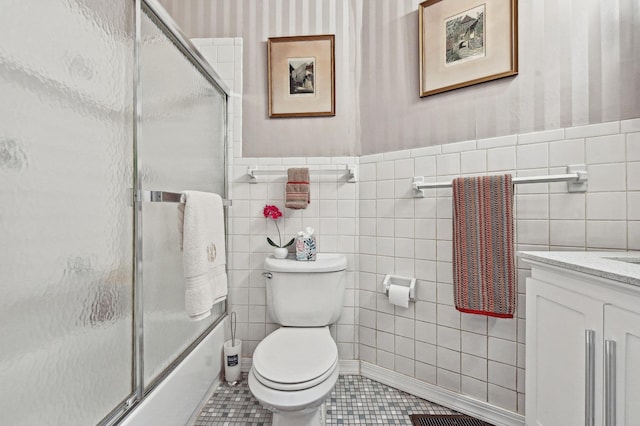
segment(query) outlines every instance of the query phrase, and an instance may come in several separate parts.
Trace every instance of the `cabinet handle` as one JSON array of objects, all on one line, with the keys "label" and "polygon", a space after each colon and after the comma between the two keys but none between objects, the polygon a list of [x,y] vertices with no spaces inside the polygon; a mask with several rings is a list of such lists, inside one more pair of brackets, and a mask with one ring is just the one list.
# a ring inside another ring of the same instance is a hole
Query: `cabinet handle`
[{"label": "cabinet handle", "polygon": [[595,389],[595,330],[585,330],[585,426],[594,426],[594,411]]},{"label": "cabinet handle", "polygon": [[616,342],[612,340],[605,340],[605,368],[604,372],[605,390],[605,426],[615,426],[616,422]]}]

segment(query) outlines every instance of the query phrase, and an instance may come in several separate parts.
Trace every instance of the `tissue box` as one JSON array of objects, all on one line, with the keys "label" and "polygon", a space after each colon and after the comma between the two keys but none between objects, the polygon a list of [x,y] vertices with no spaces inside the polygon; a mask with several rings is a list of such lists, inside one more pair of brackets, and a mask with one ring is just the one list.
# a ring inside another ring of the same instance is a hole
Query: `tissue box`
[{"label": "tissue box", "polygon": [[297,237],[295,246],[296,248],[296,260],[301,261],[315,261],[317,253],[316,242],[315,236],[314,235],[307,237]]}]

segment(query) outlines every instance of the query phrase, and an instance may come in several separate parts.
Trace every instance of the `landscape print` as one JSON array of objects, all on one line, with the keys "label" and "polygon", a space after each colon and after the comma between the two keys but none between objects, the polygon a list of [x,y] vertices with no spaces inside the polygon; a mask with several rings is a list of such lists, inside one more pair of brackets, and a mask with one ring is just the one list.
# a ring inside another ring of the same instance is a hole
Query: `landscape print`
[{"label": "landscape print", "polygon": [[446,36],[446,52],[445,65],[448,66],[454,65],[471,60],[481,58],[485,56],[485,42],[484,38],[485,18],[485,5],[483,4],[474,8],[447,19],[445,22]]},{"label": "landscape print", "polygon": [[307,95],[315,93],[315,58],[289,58],[288,61],[289,66],[290,84],[289,95]]}]

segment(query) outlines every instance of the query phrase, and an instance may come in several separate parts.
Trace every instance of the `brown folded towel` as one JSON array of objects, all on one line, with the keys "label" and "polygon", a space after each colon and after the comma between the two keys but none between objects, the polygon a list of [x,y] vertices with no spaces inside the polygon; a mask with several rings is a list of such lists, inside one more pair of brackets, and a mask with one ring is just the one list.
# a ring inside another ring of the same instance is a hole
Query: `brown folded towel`
[{"label": "brown folded towel", "polygon": [[288,180],[285,191],[285,207],[292,209],[305,209],[310,202],[309,170],[308,168],[289,168],[287,172],[288,174]]}]

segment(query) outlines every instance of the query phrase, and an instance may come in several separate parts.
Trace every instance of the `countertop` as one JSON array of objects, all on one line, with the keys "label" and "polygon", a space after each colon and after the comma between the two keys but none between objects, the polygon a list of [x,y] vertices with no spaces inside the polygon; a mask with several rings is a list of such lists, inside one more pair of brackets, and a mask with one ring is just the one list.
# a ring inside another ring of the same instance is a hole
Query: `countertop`
[{"label": "countertop", "polygon": [[[536,261],[542,263],[556,266],[583,273],[613,280],[640,287],[640,252],[586,252],[564,251],[553,251],[547,252],[539,251],[521,251],[517,253],[521,259]],[[624,261],[624,259],[638,262],[636,263]]]}]

